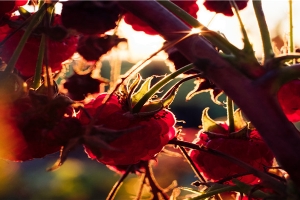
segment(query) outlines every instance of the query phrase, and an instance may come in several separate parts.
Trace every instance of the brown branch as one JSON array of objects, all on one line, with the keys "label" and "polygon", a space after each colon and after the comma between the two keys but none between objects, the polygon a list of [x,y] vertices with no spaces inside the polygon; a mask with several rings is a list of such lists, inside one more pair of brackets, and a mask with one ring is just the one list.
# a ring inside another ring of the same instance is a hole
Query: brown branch
[{"label": "brown branch", "polygon": [[153,200],[161,200],[159,199],[168,200],[169,198],[169,196],[165,193],[164,189],[160,187],[160,186],[157,182],[154,175],[150,161],[148,161],[148,162],[145,166],[145,176],[148,181],[150,187],[153,194]]},{"label": "brown branch", "polygon": [[116,194],[122,185],[125,179],[129,174],[131,171],[133,167],[133,165],[129,165],[126,171],[122,176],[115,184],[109,193],[106,199],[107,200],[112,200],[114,199]]},{"label": "brown branch", "polygon": [[[258,130],[263,138],[275,155],[278,161],[281,165],[289,174],[292,179],[300,190],[300,137],[299,133],[292,123],[287,119],[280,107],[274,95],[269,94],[268,90],[247,77],[240,71],[232,66],[222,58],[206,40],[202,36],[192,35],[175,46],[192,62],[197,63],[198,60],[209,60],[210,65],[206,66],[197,65],[197,69],[202,72],[206,77],[212,81],[228,95],[244,112]],[[187,34],[191,30],[184,23],[155,1],[120,1],[119,4],[130,12],[137,16],[148,24],[160,34],[164,38],[168,41],[172,41],[177,40]]]},{"label": "brown branch", "polygon": [[253,167],[250,165],[232,156],[224,153],[220,151],[203,146],[199,146],[199,145],[184,141],[174,139],[170,141],[169,140],[169,144],[174,144],[180,146],[205,152],[209,153],[213,155],[218,156],[225,158],[231,162],[236,164],[245,169],[250,173],[261,179],[261,184],[267,187],[269,187],[273,189],[282,195],[284,194],[286,189],[285,185],[281,183],[276,179],[272,177],[266,173],[258,170]]}]

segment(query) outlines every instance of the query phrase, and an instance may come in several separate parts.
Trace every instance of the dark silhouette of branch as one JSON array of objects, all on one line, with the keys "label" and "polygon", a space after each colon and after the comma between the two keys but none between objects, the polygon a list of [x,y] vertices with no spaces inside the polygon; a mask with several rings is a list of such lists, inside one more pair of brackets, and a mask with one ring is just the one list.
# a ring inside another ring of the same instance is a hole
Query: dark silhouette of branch
[{"label": "dark silhouette of branch", "polygon": [[[221,57],[211,44],[200,35],[192,35],[174,46],[183,53],[190,61],[195,63],[197,69],[207,78],[213,82],[226,93],[245,114],[257,129],[276,157],[281,166],[286,170],[300,191],[300,134],[293,124],[287,119],[278,102],[275,95],[270,94],[269,87],[266,87],[263,82],[258,82],[248,77],[238,69],[244,66],[235,67]],[[148,0],[150,1],[119,1],[119,5],[140,18],[148,24],[159,33],[162,37],[168,41],[173,41],[183,37],[190,32],[190,28],[175,16],[157,2]],[[209,64],[204,65],[198,64],[204,61]]]}]

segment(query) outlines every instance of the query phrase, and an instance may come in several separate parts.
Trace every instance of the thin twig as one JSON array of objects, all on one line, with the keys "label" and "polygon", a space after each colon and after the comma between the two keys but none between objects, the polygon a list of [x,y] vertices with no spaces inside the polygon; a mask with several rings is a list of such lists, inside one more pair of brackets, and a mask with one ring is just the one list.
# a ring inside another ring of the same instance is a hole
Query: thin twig
[{"label": "thin twig", "polygon": [[[300,159],[299,155],[300,149],[300,139],[299,132],[291,122],[286,117],[276,99],[276,96],[270,94],[266,88],[257,84],[257,79],[250,79],[245,73],[233,66],[221,57],[217,51],[212,46],[209,42],[199,35],[194,35],[179,43],[175,46],[186,58],[195,63],[200,59],[207,59],[212,62],[208,66],[196,65],[197,70],[202,71],[204,76],[213,82],[227,94],[244,113],[256,128],[266,143],[272,151],[278,161],[294,182],[298,190],[300,190]],[[148,24],[164,38],[168,41],[173,41],[183,36],[191,30],[188,26],[157,2],[148,0],[150,1],[118,1],[118,4]],[[251,64],[249,71],[253,70]],[[243,68],[243,66],[238,66],[238,68]],[[259,75],[263,76],[264,73]]]},{"label": "thin twig", "polygon": [[135,200],[140,200],[142,195],[143,188],[145,183],[146,174],[144,173],[140,176],[142,176],[141,179],[141,183],[137,194]]},{"label": "thin twig", "polygon": [[200,180],[204,183],[206,183],[206,181],[204,177],[203,177],[198,169],[195,165],[193,161],[192,161],[190,157],[186,151],[184,147],[180,146],[179,147],[179,148],[184,156],[186,160],[187,160],[191,167],[194,172],[198,178]]},{"label": "thin twig", "polygon": [[162,194],[161,195],[164,200],[168,200],[169,198],[169,196],[164,192],[163,188],[161,188],[157,182],[153,173],[153,171],[150,163],[148,162],[147,166],[145,167],[146,171],[145,170],[145,175],[148,181],[152,191],[153,195],[154,195],[153,200],[157,200],[161,199],[158,194]]},{"label": "thin twig", "polygon": [[128,167],[126,171],[118,181],[119,182],[116,182],[112,189],[109,193],[106,199],[107,200],[113,200],[116,194],[120,188],[123,183],[123,182],[127,176],[128,176],[131,171],[133,165],[132,165],[128,166]]},{"label": "thin twig", "polygon": [[248,164],[232,156],[216,150],[203,146],[202,146],[184,141],[174,140],[172,140],[168,143],[193,149],[202,151],[218,156],[225,158],[249,171],[249,173],[250,173],[256,176],[262,180],[262,185],[264,185],[273,189],[279,193],[284,194],[285,194],[286,187],[285,184],[281,183],[276,179],[275,179],[269,175],[254,168]]}]

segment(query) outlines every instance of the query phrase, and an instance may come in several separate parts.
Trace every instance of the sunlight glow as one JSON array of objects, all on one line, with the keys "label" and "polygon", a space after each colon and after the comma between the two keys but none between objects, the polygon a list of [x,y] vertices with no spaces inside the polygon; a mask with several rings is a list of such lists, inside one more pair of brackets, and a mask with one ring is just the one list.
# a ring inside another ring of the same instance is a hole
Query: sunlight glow
[{"label": "sunlight glow", "polygon": [[[199,21],[210,29],[224,34],[230,42],[239,48],[243,47],[242,35],[238,21],[235,17],[227,17],[221,14],[216,14],[207,10],[203,5],[203,0],[198,0],[199,12],[197,13]],[[121,30],[123,36],[128,38],[128,51],[126,56],[122,55],[131,61],[137,61],[145,58],[160,48],[164,41],[160,36],[151,36],[144,33],[135,31],[128,25],[122,22],[120,26]],[[282,39],[289,33],[288,24],[288,1],[282,0],[262,0],[265,15],[272,39],[277,36]],[[253,47],[257,56],[259,57],[263,54],[261,40],[259,30],[251,1],[249,1],[247,6],[244,10],[240,11],[240,14]],[[293,8],[295,11],[300,9],[300,1],[293,1]],[[294,33],[295,35],[300,32],[300,26],[295,23],[294,26]],[[294,12],[294,19],[298,19],[300,16],[300,12]],[[296,47],[300,45],[300,38],[295,38],[295,43]],[[155,58],[158,59],[166,59],[165,55],[161,54]],[[193,28],[192,32],[196,31],[197,34],[199,30]]]},{"label": "sunlight glow", "polygon": [[[119,35],[128,39],[128,44],[121,43],[116,50],[111,53],[118,54],[119,58],[131,62],[135,62],[146,59],[150,55],[160,49],[164,43],[164,39],[159,36],[148,35],[143,32],[133,30],[131,26],[122,21],[121,21],[118,32]],[[238,21],[235,17],[227,17],[222,14],[218,14],[208,11],[203,5],[204,0],[198,0],[199,11],[197,13],[199,21],[210,29],[224,34],[230,42],[239,48],[243,47],[242,35]],[[272,39],[273,38],[277,37],[281,40],[288,40],[289,28],[289,20],[288,0],[262,0],[265,15]],[[263,53],[262,48],[262,44],[256,19],[251,1],[249,1],[247,6],[244,10],[240,11],[240,14],[253,47],[257,56],[260,57]],[[293,9],[295,11],[300,9],[300,1],[293,1]],[[295,35],[300,32],[300,27],[299,23],[294,23],[294,33]],[[166,59],[166,55],[162,53],[153,58],[161,60]],[[296,47],[300,45],[300,38],[296,36],[294,42]],[[56,8],[56,12],[59,13],[62,7],[61,3],[57,3]],[[300,12],[294,12],[294,19],[298,19],[300,16]],[[199,29],[192,29],[192,33],[200,33]],[[31,8],[27,6],[26,9],[32,10],[32,6]],[[109,58],[108,56],[103,59]]]}]

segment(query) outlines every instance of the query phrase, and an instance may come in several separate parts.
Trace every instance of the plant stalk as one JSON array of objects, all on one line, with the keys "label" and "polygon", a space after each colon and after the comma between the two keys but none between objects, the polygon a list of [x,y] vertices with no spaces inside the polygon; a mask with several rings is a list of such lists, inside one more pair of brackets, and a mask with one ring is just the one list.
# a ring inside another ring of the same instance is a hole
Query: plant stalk
[{"label": "plant stalk", "polygon": [[46,12],[47,4],[43,4],[43,5],[34,15],[32,19],[29,23],[27,28],[23,35],[14,52],[7,64],[7,66],[5,70],[6,73],[10,73],[14,71],[13,70],[24,47],[27,41],[35,27],[39,24],[42,19],[42,18]]},{"label": "plant stalk", "polygon": [[[212,47],[210,43],[202,37],[197,35],[193,35],[174,46],[182,52],[191,62],[196,62],[200,59],[208,59],[211,63],[206,66],[196,65],[196,69],[203,73],[203,75],[213,82],[227,94],[244,113],[256,128],[273,153],[283,169],[287,171],[299,191],[300,189],[300,158],[299,154],[300,150],[300,136],[299,132],[291,122],[287,119],[280,106],[275,96],[269,93],[264,82],[258,83],[258,80],[251,79],[245,75],[239,70],[234,67],[221,57],[217,51]],[[173,41],[184,36],[186,32],[190,32],[190,28],[179,19],[155,1],[119,1],[118,4],[144,21],[157,31],[162,37],[168,41]]]},{"label": "plant stalk", "polygon": [[42,36],[39,50],[37,62],[35,70],[34,78],[33,79],[32,87],[35,91],[41,84],[41,77],[43,66],[43,61],[45,52],[46,42],[46,38],[45,34],[42,34]]},{"label": "plant stalk", "polygon": [[116,194],[122,185],[125,179],[129,174],[133,165],[130,165],[127,169],[126,171],[118,181],[119,182],[116,182],[112,189],[109,193],[106,199],[107,200],[113,200]]},{"label": "plant stalk", "polygon": [[192,169],[197,177],[201,182],[206,183],[206,181],[204,177],[202,176],[200,172],[197,168],[194,163],[191,159],[187,152],[186,151],[184,147],[180,146],[179,147],[179,148],[185,158],[190,165]]},{"label": "plant stalk", "polygon": [[234,117],[234,107],[233,102],[231,98],[227,96],[226,99],[227,103],[226,104],[227,108],[226,106],[227,112],[227,116],[229,128],[229,133],[231,133],[235,132]]},{"label": "plant stalk", "polygon": [[294,46],[293,31],[293,1],[291,0],[289,0],[289,53],[293,53],[294,51]]},{"label": "plant stalk", "polygon": [[273,58],[274,58],[274,52],[272,46],[269,32],[265,17],[262,7],[262,3],[261,0],[252,0],[255,13],[259,27],[263,45],[264,57],[264,63]]}]

